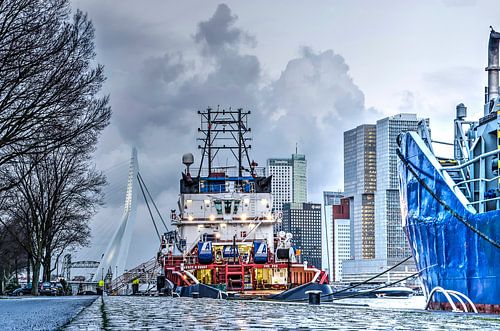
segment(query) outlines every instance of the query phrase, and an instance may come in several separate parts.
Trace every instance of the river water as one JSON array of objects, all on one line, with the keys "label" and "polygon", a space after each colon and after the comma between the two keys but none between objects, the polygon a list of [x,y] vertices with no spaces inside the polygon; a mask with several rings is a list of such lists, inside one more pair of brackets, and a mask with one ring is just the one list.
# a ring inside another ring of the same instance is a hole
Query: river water
[{"label": "river water", "polygon": [[342,304],[343,299],[335,304],[325,303],[317,306],[256,301],[234,301],[207,299],[156,297],[105,297],[95,301],[93,305],[84,310],[66,329],[71,330],[97,330],[101,329],[114,330],[232,330],[295,329],[370,330],[500,330],[500,316],[463,314],[444,312],[430,312],[419,309],[424,304],[422,296],[408,299],[373,299],[345,300],[346,304]]}]

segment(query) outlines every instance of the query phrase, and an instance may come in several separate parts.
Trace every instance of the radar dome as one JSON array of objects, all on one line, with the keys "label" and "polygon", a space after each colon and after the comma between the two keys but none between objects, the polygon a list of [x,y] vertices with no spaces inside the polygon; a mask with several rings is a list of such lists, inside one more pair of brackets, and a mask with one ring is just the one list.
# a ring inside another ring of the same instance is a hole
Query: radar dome
[{"label": "radar dome", "polygon": [[182,163],[187,166],[189,167],[190,165],[194,163],[194,157],[192,153],[187,153],[182,156]]}]

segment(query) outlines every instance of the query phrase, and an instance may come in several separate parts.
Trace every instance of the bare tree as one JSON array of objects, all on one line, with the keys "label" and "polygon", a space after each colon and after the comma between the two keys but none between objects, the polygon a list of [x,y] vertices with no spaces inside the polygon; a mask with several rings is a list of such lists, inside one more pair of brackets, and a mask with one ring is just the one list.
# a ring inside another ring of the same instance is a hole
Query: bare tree
[{"label": "bare tree", "polygon": [[107,125],[110,115],[108,104],[108,97],[97,96],[104,80],[103,67],[99,65],[93,67],[92,63],[94,56],[94,28],[84,13],[78,10],[70,22],[70,9],[68,0],[1,0],[0,5],[0,170],[1,174],[0,193],[17,184],[12,177],[6,176],[10,170],[10,165],[20,161],[19,156],[35,153],[47,153],[61,146],[76,143],[80,135],[96,130],[100,130]]},{"label": "bare tree", "polygon": [[[50,226],[46,226],[47,236],[43,260],[44,280],[50,280],[51,272],[54,268],[52,259],[55,258],[56,265],[63,253],[69,249],[88,245],[90,234],[88,222],[95,213],[96,207],[104,203],[101,189],[106,183],[104,175],[91,168],[86,158],[88,154],[79,149],[63,149],[58,158],[70,161],[61,163],[57,158],[50,158],[43,162],[43,166],[51,166],[52,171],[47,173],[54,182],[58,182],[61,189],[54,193],[53,198],[60,201],[55,206]],[[55,172],[59,175],[54,176]]]},{"label": "bare tree", "polygon": [[94,26],[84,13],[78,10],[72,18],[68,0],[0,0],[0,208],[0,231],[9,231],[29,257],[33,276],[33,292],[37,293],[42,264],[46,264],[45,278],[50,277],[52,255],[58,257],[62,250],[87,243],[89,232],[87,223],[102,200],[101,188],[105,183],[104,177],[92,167],[90,160],[100,133],[109,123],[111,112],[107,97],[99,94],[105,79],[102,66],[94,64]]},{"label": "bare tree", "polygon": [[[52,257],[56,256],[56,261],[65,249],[87,244],[90,233],[88,222],[95,213],[103,198],[101,190],[105,182],[105,177],[90,166],[89,155],[90,149],[83,146],[79,148],[70,146],[60,148],[51,152],[40,160],[36,159],[32,161],[35,165],[31,168],[31,162],[26,161],[18,163],[15,168],[15,175],[21,180],[6,200],[5,218],[16,222],[20,228],[14,235],[18,241],[29,254],[33,262],[33,288],[36,292],[39,277],[43,268],[43,281],[50,281],[52,266]],[[25,240],[26,236],[30,239]]]}]

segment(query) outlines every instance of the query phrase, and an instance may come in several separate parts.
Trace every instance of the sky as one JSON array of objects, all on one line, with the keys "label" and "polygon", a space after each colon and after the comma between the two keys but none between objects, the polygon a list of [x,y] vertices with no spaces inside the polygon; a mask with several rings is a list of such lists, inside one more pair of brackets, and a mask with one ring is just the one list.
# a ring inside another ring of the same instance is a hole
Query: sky
[{"label": "sky", "polygon": [[[196,111],[210,107],[241,107],[252,112],[249,123],[253,130],[251,156],[262,166],[270,157],[290,157],[296,147],[308,160],[308,200],[321,203],[323,191],[343,189],[343,132],[362,124],[371,123],[388,116],[403,112],[416,113],[419,117],[429,118],[433,139],[451,141],[453,137],[453,121],[456,105],[462,102],[469,107],[469,118],[477,119],[482,112],[489,25],[500,27],[495,1],[454,0],[426,1],[258,1],[74,0],[72,6],[87,12],[95,27],[96,60],[105,66],[106,82],[102,92],[110,95],[113,114],[110,126],[103,132],[95,158],[98,168],[110,173],[107,203],[93,221],[94,227],[111,231],[120,218],[124,199],[118,191],[126,179],[126,162],[134,145],[138,150],[140,171],[161,210],[167,215],[176,205],[183,153],[193,152],[196,162],[200,157],[196,139],[199,120]],[[157,249],[156,236],[143,202],[140,201],[135,233],[130,252],[130,265],[136,265],[154,255]],[[222,157],[215,161],[223,165],[233,163],[229,158]],[[106,242],[99,233],[94,232],[95,242]]]}]

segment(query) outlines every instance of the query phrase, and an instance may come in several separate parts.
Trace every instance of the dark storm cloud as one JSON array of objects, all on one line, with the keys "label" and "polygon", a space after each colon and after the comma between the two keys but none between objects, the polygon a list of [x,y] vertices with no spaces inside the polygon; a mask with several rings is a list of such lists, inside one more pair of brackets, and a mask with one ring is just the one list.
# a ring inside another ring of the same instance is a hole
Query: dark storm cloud
[{"label": "dark storm cloud", "polygon": [[152,56],[143,61],[139,69],[131,73],[129,81],[118,94],[117,105],[121,112],[115,115],[117,126],[126,140],[130,140],[143,147],[150,143],[150,137],[145,133],[156,128],[161,128],[173,135],[180,141],[182,136],[187,141],[191,141],[189,134],[194,133],[193,120],[195,116],[195,110],[209,106],[254,105],[260,76],[260,64],[256,56],[239,53],[239,46],[252,38],[244,31],[234,26],[236,19],[227,6],[223,4],[218,6],[214,14],[209,20],[199,23],[193,39],[200,50],[197,57],[193,59],[186,59],[181,50],[176,50],[160,56]]},{"label": "dark storm cloud", "polygon": [[235,28],[234,25],[237,19],[237,16],[232,14],[230,8],[225,4],[220,4],[211,18],[198,24],[198,30],[195,35],[195,39],[197,42],[202,44],[207,52],[214,53],[221,51],[227,51],[230,49],[237,49],[243,41],[245,43],[255,44],[255,38],[239,28]]}]

